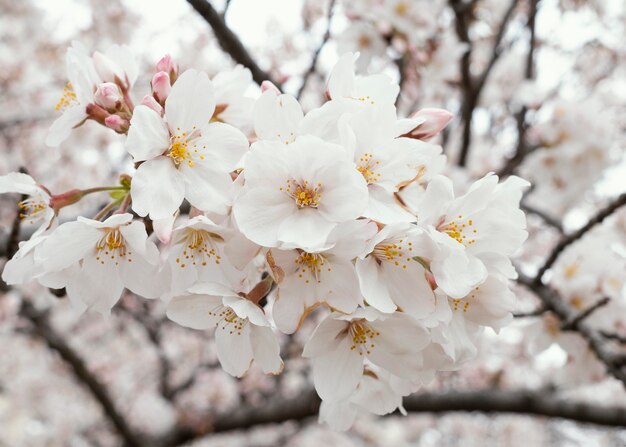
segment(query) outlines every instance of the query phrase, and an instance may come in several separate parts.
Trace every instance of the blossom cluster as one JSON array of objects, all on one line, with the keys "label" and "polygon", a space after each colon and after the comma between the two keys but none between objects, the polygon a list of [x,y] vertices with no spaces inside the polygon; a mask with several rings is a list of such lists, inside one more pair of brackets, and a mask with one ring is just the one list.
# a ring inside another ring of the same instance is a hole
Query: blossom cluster
[{"label": "blossom cluster", "polygon": [[[430,381],[437,372],[457,369],[476,355],[476,344],[485,326],[497,330],[511,322],[515,299],[508,282],[517,276],[510,259],[527,237],[525,217],[518,205],[527,182],[513,175],[502,182],[492,173],[476,181],[461,195],[444,172],[446,160],[441,147],[431,142],[453,117],[443,109],[422,109],[408,118],[398,118],[394,104],[400,87],[384,74],[355,75],[356,54],[343,54],[328,77],[326,103],[305,113],[296,99],[264,81],[257,99],[248,96],[252,75],[241,66],[210,79],[206,73],[192,69],[182,71],[169,55],[158,62],[149,93],[136,106],[133,100],[138,67],[127,47],[117,46],[91,56],[77,43],[66,52],[69,83],[57,107],[64,112],[51,127],[46,143],[57,146],[78,126],[93,120],[125,136],[125,147],[135,166],[134,172],[121,174],[119,184],[54,194],[25,173],[10,173],[0,177],[0,193],[12,192],[30,196],[19,204],[21,217],[39,227],[4,267],[3,278],[10,285],[35,280],[47,288],[63,288],[78,311],[94,310],[107,315],[126,289],[144,298],[158,298],[167,303],[167,317],[180,325],[199,330],[215,329],[217,356],[225,372],[241,378],[254,361],[266,374],[280,374],[284,365],[280,353],[281,334],[295,334],[307,318],[319,323],[301,353],[311,362],[314,385],[323,402],[319,418],[337,429],[348,429],[359,410],[383,415],[402,408],[402,398]],[[81,200],[85,195],[107,192],[111,201],[94,215],[61,222],[60,210]]]}]

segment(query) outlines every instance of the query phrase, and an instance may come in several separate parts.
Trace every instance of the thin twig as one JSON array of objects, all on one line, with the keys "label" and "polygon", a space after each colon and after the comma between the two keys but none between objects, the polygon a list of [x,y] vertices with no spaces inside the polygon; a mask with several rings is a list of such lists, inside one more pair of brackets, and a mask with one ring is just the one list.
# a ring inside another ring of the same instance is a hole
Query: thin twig
[{"label": "thin twig", "polygon": [[257,63],[253,58],[237,36],[227,25],[221,14],[213,8],[209,1],[205,0],[187,0],[189,4],[193,7],[204,20],[211,26],[221,48],[233,58],[233,60],[249,69],[255,82],[260,85],[264,80],[268,80],[278,86],[281,86],[276,80],[272,79],[271,75],[259,67]]},{"label": "thin twig", "polygon": [[582,311],[576,316],[572,319],[563,323],[561,327],[562,330],[576,330],[581,321],[587,318],[598,309],[607,305],[610,301],[610,297],[604,297],[592,305]]},{"label": "thin twig", "polygon": [[127,447],[141,447],[146,445],[142,437],[133,430],[128,424],[125,417],[118,409],[106,388],[87,367],[85,362],[50,324],[46,314],[38,311],[26,299],[21,302],[20,315],[32,323],[35,334],[42,338],[50,348],[58,353],[63,361],[70,367],[78,381],[86,386],[91,394],[101,406],[106,417],[111,422]]},{"label": "thin twig", "polygon": [[534,280],[537,284],[541,283],[542,278],[546,271],[550,269],[557,260],[563,251],[569,246],[584,236],[588,232],[597,225],[601,223],[618,209],[626,204],[626,193],[625,192],[609,203],[606,207],[601,210],[582,227],[573,233],[561,239],[561,240],[552,251],[538,272]]},{"label": "thin twig", "polygon": [[327,27],[321,42],[318,46],[314,52],[308,69],[303,76],[302,83],[295,97],[299,100],[306,87],[307,83],[309,79],[316,71],[316,67],[320,52],[330,38],[330,34],[332,19],[336,2],[336,0],[331,0],[328,7],[327,18]]},{"label": "thin twig", "polygon": [[564,232],[561,222],[545,213],[544,212],[533,207],[523,202],[520,204],[520,208],[527,213],[535,215],[540,218],[541,218],[544,223],[556,229],[559,233],[563,234]]}]

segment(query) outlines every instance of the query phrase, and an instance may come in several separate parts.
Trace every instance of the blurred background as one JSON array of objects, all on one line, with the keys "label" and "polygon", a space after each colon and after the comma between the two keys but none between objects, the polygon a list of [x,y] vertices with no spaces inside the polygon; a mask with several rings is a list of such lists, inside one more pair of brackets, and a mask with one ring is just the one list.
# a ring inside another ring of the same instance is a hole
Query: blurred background
[{"label": "blurred background", "polygon": [[[163,304],[125,295],[108,319],[92,313],[77,318],[66,300],[37,285],[11,289],[0,282],[0,446],[299,446],[626,446],[624,385],[612,370],[624,364],[600,362],[588,346],[589,335],[565,328],[526,287],[518,287],[519,317],[501,333],[485,332],[477,357],[459,371],[440,374],[425,392],[434,406],[419,405],[419,395],[408,404],[409,416],[360,417],[350,432],[337,433],[318,423],[307,363],[299,355],[314,325],[310,320],[299,334],[281,339],[286,372],[277,377],[266,376],[255,367],[240,381],[219,369],[210,335],[180,327],[165,319]],[[626,191],[626,2],[622,0],[211,0],[221,24],[233,32],[259,67],[282,85],[283,91],[299,96],[305,111],[323,103],[326,76],[341,53],[360,51],[359,72],[385,72],[401,84],[397,113],[404,117],[424,107],[446,108],[456,116],[438,140],[449,159],[448,171],[461,191],[473,180],[489,172],[520,175],[534,184],[522,203],[528,215],[530,238],[516,260],[518,269],[531,277],[561,239],[573,234]],[[72,39],[82,42],[90,52],[128,43],[139,59],[138,99],[148,92],[155,63],[168,52],[183,69],[192,67],[214,75],[238,63],[223,47],[224,40],[196,9],[207,1],[163,0],[0,0],[0,175],[23,168],[55,192],[109,183],[133,167],[123,148],[123,137],[88,121],[57,149],[43,144],[67,79],[63,57]],[[626,338],[626,212],[617,206],[605,221],[568,245],[550,273],[550,282],[571,311],[583,312],[604,296],[609,302],[585,316],[585,325],[618,355]],[[565,419],[512,414],[476,405],[499,396],[524,397],[526,392],[604,407],[612,424],[593,424]],[[0,195],[0,255],[7,255],[5,247],[16,211],[17,196]],[[98,203],[86,199],[74,211],[88,214]],[[251,82],[249,97],[259,95],[259,87]]]}]

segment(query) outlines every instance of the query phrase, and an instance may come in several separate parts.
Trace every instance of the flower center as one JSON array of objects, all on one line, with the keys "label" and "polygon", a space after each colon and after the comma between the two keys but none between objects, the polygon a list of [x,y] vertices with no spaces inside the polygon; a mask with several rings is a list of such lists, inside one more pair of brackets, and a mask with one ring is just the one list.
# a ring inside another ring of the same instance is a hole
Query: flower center
[{"label": "flower center", "polygon": [[241,331],[247,323],[247,319],[240,318],[230,307],[222,306],[218,306],[208,312],[208,316],[220,318],[216,324],[216,328],[218,325],[223,330],[229,330],[230,335],[238,334],[236,335],[241,335]]},{"label": "flower center", "polygon": [[[197,160],[204,160],[205,156],[199,152],[206,149],[206,145],[198,146],[197,139],[201,137],[201,134],[194,125],[191,132],[183,132],[171,136],[170,141],[171,141],[170,146],[166,154],[174,163],[177,167],[184,163],[190,168],[194,167]],[[180,132],[180,127],[176,130]]]},{"label": "flower center", "polygon": [[69,81],[66,86],[63,90],[63,94],[55,106],[55,110],[59,111],[64,110],[79,103],[76,94],[72,89],[72,85]]},{"label": "flower center", "polygon": [[358,351],[359,355],[362,356],[364,352],[371,355],[371,351],[375,348],[375,343],[373,343],[375,337],[380,336],[380,332],[373,329],[365,320],[361,319],[362,320],[355,320],[351,322],[348,331],[349,335],[352,339],[351,351]]},{"label": "flower center", "polygon": [[359,163],[357,169],[363,176],[368,184],[374,183],[380,180],[381,174],[374,171],[380,163],[379,161],[372,161],[373,154],[368,153],[364,153],[359,159]]},{"label": "flower center", "polygon": [[120,261],[126,258],[128,262],[132,262],[131,251],[127,251],[125,241],[118,227],[114,229],[106,229],[105,235],[97,242],[95,247],[97,252],[96,258],[103,266],[107,260],[108,261],[114,262],[117,267]]},{"label": "flower center", "polygon": [[178,243],[181,244],[181,252],[175,263],[179,264],[180,268],[184,268],[191,264],[194,266],[206,266],[208,261],[214,260],[215,264],[220,264],[221,258],[215,244],[215,240],[224,242],[222,237],[216,234],[211,233],[205,230],[187,229],[186,233]]},{"label": "flower center", "polygon": [[49,207],[46,203],[41,201],[34,198],[29,198],[29,199],[22,201],[18,203],[19,213],[19,217],[24,220],[28,220],[29,223],[32,224],[45,218],[45,214],[44,211]]},{"label": "flower center", "polygon": [[[457,218],[447,223],[444,222],[445,217],[442,217],[441,222],[437,227],[437,231],[443,232],[447,234],[458,242],[466,247],[475,243],[476,241],[471,237],[476,235],[477,230],[473,228],[473,219],[464,219],[462,215],[458,215]],[[470,238],[467,237],[469,233]]]},{"label": "flower center", "polygon": [[[314,278],[314,279],[318,283],[322,282],[320,278],[323,266],[327,269],[327,271],[331,271],[331,268],[325,266],[327,263],[325,259],[322,255],[315,253],[310,253],[302,252],[298,258],[293,262],[299,266],[298,277],[304,279],[305,283],[310,283],[307,273]],[[307,278],[302,277],[307,274]]]},{"label": "flower center", "polygon": [[397,241],[388,240],[376,245],[373,251],[373,255],[379,263],[386,261],[391,262],[396,266],[402,266],[403,270],[407,268],[407,263],[411,261],[413,257],[408,253],[413,251],[412,242],[406,242],[402,239],[395,240]]},{"label": "flower center", "polygon": [[394,10],[398,15],[403,16],[407,14],[409,7],[407,3],[403,2],[400,2],[395,5]]},{"label": "flower center", "polygon": [[303,208],[308,207],[317,208],[322,198],[321,189],[323,184],[319,183],[315,186],[310,185],[308,181],[298,182],[295,180],[291,179],[286,181],[286,186],[278,188],[280,191],[284,191],[294,199],[299,208]]}]

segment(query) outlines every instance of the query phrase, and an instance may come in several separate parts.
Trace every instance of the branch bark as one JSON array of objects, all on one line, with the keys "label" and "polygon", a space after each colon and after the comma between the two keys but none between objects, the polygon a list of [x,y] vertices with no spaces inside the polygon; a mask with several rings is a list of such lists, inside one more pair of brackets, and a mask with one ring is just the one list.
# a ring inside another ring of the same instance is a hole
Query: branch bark
[{"label": "branch bark", "polygon": [[23,300],[20,310],[20,315],[31,322],[35,334],[45,341],[49,348],[58,353],[61,358],[71,369],[74,375],[79,382],[85,385],[91,394],[100,405],[106,418],[111,422],[127,447],[141,447],[146,445],[142,437],[133,430],[126,421],[125,416],[120,412],[106,388],[87,367],[83,359],[71,347],[66,341],[49,323],[47,315],[36,310],[27,300]]},{"label": "branch bark", "polygon": [[[456,391],[443,393],[433,392],[423,392],[412,395],[404,399],[403,407],[410,413],[437,413],[460,412],[506,413],[565,419],[579,422],[607,426],[626,427],[626,408],[618,407],[601,406],[563,399],[553,393],[542,390],[476,390],[474,391]],[[181,432],[163,445],[169,447],[180,445],[203,437],[209,434],[243,429],[266,424],[276,424],[288,421],[300,421],[317,416],[321,402],[314,390],[308,389],[296,397],[287,399],[275,399],[258,407],[240,407],[231,412],[214,416],[211,422],[209,431],[204,433]]]},{"label": "branch bark", "polygon": [[624,193],[609,203],[606,207],[602,209],[582,227],[578,230],[563,238],[561,240],[555,247],[539,270],[535,278],[534,282],[538,284],[541,283],[543,275],[551,268],[565,249],[572,244],[583,237],[588,232],[597,225],[601,223],[609,216],[621,207],[626,205],[626,193]]},{"label": "branch bark", "polygon": [[261,69],[237,36],[227,25],[222,15],[218,13],[208,0],[186,0],[205,21],[211,26],[221,48],[233,58],[233,60],[249,69],[255,82],[260,85],[265,79],[280,87],[280,83],[273,79],[269,73]]}]

